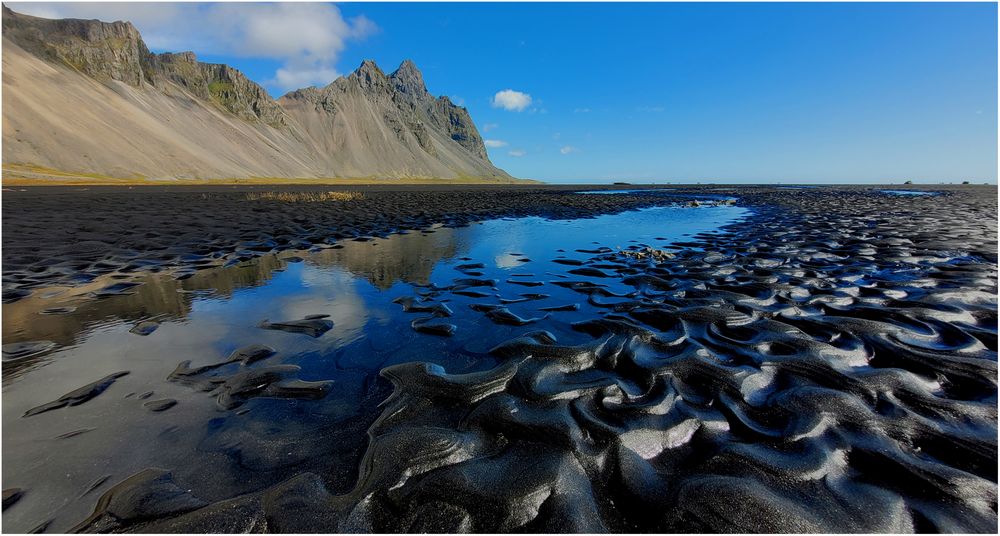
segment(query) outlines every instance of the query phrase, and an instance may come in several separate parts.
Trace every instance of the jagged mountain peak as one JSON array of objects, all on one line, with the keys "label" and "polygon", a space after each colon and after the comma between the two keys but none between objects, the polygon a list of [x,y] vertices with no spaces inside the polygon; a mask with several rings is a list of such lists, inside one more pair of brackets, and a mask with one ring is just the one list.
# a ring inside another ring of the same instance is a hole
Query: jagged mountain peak
[{"label": "jagged mountain peak", "polygon": [[[4,162],[28,163],[65,171],[118,175],[230,177],[251,176],[284,177],[413,177],[513,179],[491,163],[468,111],[428,93],[419,69],[408,59],[389,76],[372,60],[364,60],[354,71],[321,88],[313,87],[293,91],[276,101],[261,87],[232,66],[200,62],[193,52],[151,53],[131,23],[46,19],[18,14],[3,6],[4,100]],[[101,117],[99,131],[61,117]]]},{"label": "jagged mountain peak", "polygon": [[400,65],[394,73],[414,73],[418,76],[422,75],[415,63],[410,59],[404,59]]},{"label": "jagged mountain peak", "polygon": [[421,95],[427,94],[427,90],[420,70],[416,66],[412,60],[406,59],[400,65],[389,77],[393,80],[396,88],[405,93]]},{"label": "jagged mountain peak", "polygon": [[385,77],[385,74],[373,59],[364,59],[357,69],[350,76],[365,77],[363,76],[374,77]]},{"label": "jagged mountain peak", "polygon": [[428,96],[427,87],[424,83],[424,76],[413,62],[409,60],[404,60],[394,72],[389,77],[397,91],[418,97]]},{"label": "jagged mountain peak", "polygon": [[[356,70],[349,75],[346,79],[354,82],[363,89],[370,92],[386,91],[390,90],[389,79],[374,60],[365,59]],[[334,80],[334,85],[338,82]]]}]

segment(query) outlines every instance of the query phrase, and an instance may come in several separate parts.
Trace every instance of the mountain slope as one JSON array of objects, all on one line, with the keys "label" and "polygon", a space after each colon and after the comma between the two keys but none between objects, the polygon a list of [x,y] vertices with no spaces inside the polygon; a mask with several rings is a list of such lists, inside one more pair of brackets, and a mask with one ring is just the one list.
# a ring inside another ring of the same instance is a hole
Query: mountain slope
[{"label": "mountain slope", "polygon": [[119,177],[176,178],[421,178],[514,180],[489,161],[483,142],[466,109],[428,93],[417,67],[407,60],[391,75],[384,74],[373,62],[366,61],[353,73],[322,88],[295,90],[275,102],[264,89],[230,66],[198,62],[193,53],[151,54],[132,24],[125,22],[108,23],[70,19],[51,20],[17,14],[5,7],[3,11],[3,164],[24,164],[66,171]]}]

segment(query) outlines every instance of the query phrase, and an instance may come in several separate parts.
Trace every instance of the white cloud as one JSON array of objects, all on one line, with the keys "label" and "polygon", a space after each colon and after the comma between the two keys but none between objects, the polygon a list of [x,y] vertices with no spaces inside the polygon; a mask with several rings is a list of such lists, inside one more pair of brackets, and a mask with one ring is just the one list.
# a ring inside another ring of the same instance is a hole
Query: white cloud
[{"label": "white cloud", "polygon": [[488,132],[499,127],[499,124],[495,123],[487,123],[482,126],[482,131],[484,132]]},{"label": "white cloud", "polygon": [[312,84],[327,84],[337,77],[335,64],[348,42],[361,39],[377,31],[376,24],[364,17],[344,18],[336,5],[315,3],[117,3],[10,3],[11,9],[32,15],[56,18],[94,18],[107,21],[129,20],[138,28],[148,46],[157,51],[192,51],[200,55],[220,55],[277,60],[283,63],[269,82],[284,91]]},{"label": "white cloud", "polygon": [[574,111],[574,113],[588,113],[592,110],[589,108],[575,108]]},{"label": "white cloud", "polygon": [[498,148],[503,147],[508,145],[507,141],[500,140],[486,139],[484,143],[486,147],[493,148]]},{"label": "white cloud", "polygon": [[492,106],[498,108],[502,108],[509,111],[522,111],[532,104],[532,97],[528,94],[510,89],[506,89],[496,93],[492,100]]},{"label": "white cloud", "polygon": [[512,150],[508,152],[508,155],[515,157],[522,157],[526,155],[526,151],[519,149],[515,149],[517,150]]},{"label": "white cloud", "polygon": [[461,97],[456,95],[457,96],[451,96],[449,97],[450,99],[455,105],[460,106],[464,106],[465,102],[464,98]]},{"label": "white cloud", "polygon": [[560,153],[564,155],[572,153],[579,152],[579,149],[573,146],[567,145],[560,148]]},{"label": "white cloud", "polygon": [[274,77],[270,82],[279,87],[286,88],[301,88],[311,85],[324,84],[337,78],[338,74],[335,69],[319,67],[313,68],[306,66],[302,68],[286,67],[279,68],[276,72]]},{"label": "white cloud", "polygon": [[663,106],[653,106],[651,107],[638,107],[636,110],[640,112],[651,113],[660,113],[666,110]]}]

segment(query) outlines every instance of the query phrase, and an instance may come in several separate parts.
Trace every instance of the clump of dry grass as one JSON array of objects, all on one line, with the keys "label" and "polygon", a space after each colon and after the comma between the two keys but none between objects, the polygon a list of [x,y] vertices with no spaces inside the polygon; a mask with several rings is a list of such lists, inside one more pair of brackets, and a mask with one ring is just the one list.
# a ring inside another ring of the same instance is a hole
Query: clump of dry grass
[{"label": "clump of dry grass", "polygon": [[365,194],[355,191],[330,191],[326,192],[247,192],[246,199],[251,201],[268,200],[287,202],[314,202],[337,201],[353,201],[362,199]]}]

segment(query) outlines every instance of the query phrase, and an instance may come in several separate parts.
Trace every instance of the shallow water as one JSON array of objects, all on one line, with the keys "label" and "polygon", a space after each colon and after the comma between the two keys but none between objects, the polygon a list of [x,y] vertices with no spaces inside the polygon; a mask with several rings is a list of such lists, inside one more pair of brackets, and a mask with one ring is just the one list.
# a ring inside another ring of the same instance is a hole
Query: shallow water
[{"label": "shallow water", "polygon": [[[490,369],[498,363],[487,350],[528,330],[547,329],[564,344],[582,344],[592,339],[569,325],[606,313],[575,291],[551,282],[583,278],[569,273],[601,247],[616,249],[649,245],[666,250],[682,248],[688,237],[713,231],[748,215],[745,208],[721,206],[695,208],[663,207],[579,220],[501,219],[461,228],[440,227],[366,241],[350,241],[322,251],[267,255],[241,265],[202,270],[181,281],[168,274],[146,274],[135,288],[124,288],[106,276],[84,287],[40,289],[28,298],[3,306],[3,426],[4,488],[23,488],[23,498],[3,515],[7,531],[67,530],[91,513],[99,496],[116,483],[148,467],[163,467],[206,500],[220,500],[268,487],[307,470],[328,476],[332,493],[344,493],[352,487],[367,443],[366,432],[392,388],[378,373],[393,364],[424,360],[455,373]],[[251,344],[268,345],[276,354],[260,358],[256,367],[270,369],[269,386],[261,392],[234,383],[236,363],[194,373],[176,373],[181,362],[191,361],[183,371],[219,364],[235,350]],[[451,315],[421,311],[420,296],[434,286],[452,285],[466,279],[466,291],[443,300]],[[91,398],[78,396],[63,407],[23,416],[87,384],[126,370]],[[261,328],[261,323],[301,320],[311,315],[328,315],[314,334]],[[512,315],[490,322],[471,306],[502,299]],[[412,324],[427,327],[454,325],[452,337],[417,331]],[[226,398],[207,392],[226,381],[233,395]],[[10,344],[47,341],[15,355]],[[606,288],[611,293],[632,290],[610,277]],[[93,292],[110,288],[123,293],[95,299]]]},{"label": "shallow water", "polygon": [[940,193],[931,191],[909,190],[879,190],[879,192],[887,194],[907,196],[930,196],[937,195]]},{"label": "shallow water", "polygon": [[574,193],[583,194],[594,194],[598,195],[617,194],[629,194],[636,193],[657,192],[657,189],[622,189],[618,190],[593,190],[579,191]]}]

